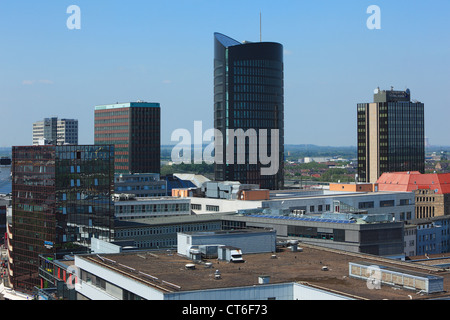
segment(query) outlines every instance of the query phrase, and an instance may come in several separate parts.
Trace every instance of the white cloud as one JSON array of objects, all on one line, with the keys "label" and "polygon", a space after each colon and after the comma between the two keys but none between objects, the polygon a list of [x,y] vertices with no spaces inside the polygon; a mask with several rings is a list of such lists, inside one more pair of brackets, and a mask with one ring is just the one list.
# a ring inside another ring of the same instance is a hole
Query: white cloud
[{"label": "white cloud", "polygon": [[54,84],[54,82],[50,80],[46,79],[42,79],[40,80],[24,80],[22,81],[22,85],[34,85],[35,83],[46,84],[51,85],[49,84]]},{"label": "white cloud", "polygon": [[43,80],[39,80],[39,83],[46,84],[53,84],[54,82],[50,80],[45,79]]}]

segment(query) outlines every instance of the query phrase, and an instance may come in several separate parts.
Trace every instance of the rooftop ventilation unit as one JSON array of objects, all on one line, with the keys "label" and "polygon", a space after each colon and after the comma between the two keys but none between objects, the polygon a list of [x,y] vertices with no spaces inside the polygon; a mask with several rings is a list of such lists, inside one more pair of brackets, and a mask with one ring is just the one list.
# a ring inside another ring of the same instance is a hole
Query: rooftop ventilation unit
[{"label": "rooftop ventilation unit", "polygon": [[260,275],[258,278],[258,283],[261,284],[268,284],[270,281],[270,276],[266,275]]},{"label": "rooftop ventilation unit", "polygon": [[185,267],[187,270],[194,270],[195,268],[195,264],[186,264]]}]

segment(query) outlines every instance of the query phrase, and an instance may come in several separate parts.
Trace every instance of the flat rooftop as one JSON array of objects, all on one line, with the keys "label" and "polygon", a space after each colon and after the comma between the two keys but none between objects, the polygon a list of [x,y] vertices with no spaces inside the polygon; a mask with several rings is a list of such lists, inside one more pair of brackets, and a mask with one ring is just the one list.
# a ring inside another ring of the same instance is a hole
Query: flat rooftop
[{"label": "flat rooftop", "polygon": [[153,102],[135,101],[137,102],[132,102],[118,103],[112,104],[98,105],[94,107],[96,111],[97,110],[116,109],[120,108],[141,107],[150,107],[159,108],[161,103]]},{"label": "flat rooftop", "polygon": [[[429,299],[450,297],[450,271],[446,268],[395,260],[368,255],[348,252],[299,243],[300,251],[293,251],[285,247],[274,253],[242,254],[246,263],[231,263],[214,259],[204,260],[200,263],[195,263],[195,269],[185,267],[194,263],[193,261],[179,255],[173,251],[142,251],[117,254],[83,255],[79,257],[115,271],[162,291],[171,292],[212,289],[260,285],[257,278],[262,275],[269,276],[271,284],[297,282],[328,291],[359,299],[381,300],[385,299],[392,300]],[[368,288],[366,281],[349,277],[349,262],[359,263],[363,262],[384,267],[400,269],[411,273],[415,272],[444,277],[444,293],[418,294],[414,291],[398,287],[383,285],[377,290]],[[214,276],[216,270],[220,270],[221,280],[216,280]],[[327,271],[321,270],[326,265]]]},{"label": "flat rooftop", "polygon": [[167,196],[160,196],[156,197],[133,197],[128,199],[122,198],[124,199],[118,199],[113,202],[118,205],[122,203],[135,203],[139,202],[144,203],[149,203],[161,201],[171,201],[186,202],[191,200],[188,198],[175,197]]},{"label": "flat rooftop", "polygon": [[368,195],[380,196],[385,195],[395,195],[401,193],[405,194],[409,194],[412,192],[402,191],[379,191],[375,192],[361,191],[333,191],[317,189],[318,190],[276,190],[270,191],[270,200],[265,201],[280,200],[286,200],[291,199],[293,200],[303,198],[312,198],[335,197],[356,197]]}]

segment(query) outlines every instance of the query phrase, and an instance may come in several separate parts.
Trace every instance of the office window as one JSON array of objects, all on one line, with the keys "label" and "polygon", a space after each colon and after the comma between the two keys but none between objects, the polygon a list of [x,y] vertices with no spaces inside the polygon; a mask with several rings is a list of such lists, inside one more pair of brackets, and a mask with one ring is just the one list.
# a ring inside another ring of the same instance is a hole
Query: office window
[{"label": "office window", "polygon": [[395,201],[393,200],[386,200],[384,201],[380,201],[380,207],[390,207],[395,205]]},{"label": "office window", "polygon": [[410,204],[410,200],[409,202],[410,199],[400,199],[400,205],[409,205]]},{"label": "office window", "polygon": [[210,205],[206,205],[206,210],[209,211],[213,211],[218,212],[219,210],[219,206]]},{"label": "office window", "polygon": [[369,201],[367,202],[360,202],[359,205],[359,209],[374,208],[374,203],[373,201]]}]

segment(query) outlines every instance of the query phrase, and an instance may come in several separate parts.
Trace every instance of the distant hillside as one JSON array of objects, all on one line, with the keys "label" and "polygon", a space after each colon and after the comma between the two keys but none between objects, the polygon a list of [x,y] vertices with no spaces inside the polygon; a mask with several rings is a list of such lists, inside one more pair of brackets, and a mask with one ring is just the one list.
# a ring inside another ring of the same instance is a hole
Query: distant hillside
[{"label": "distant hillside", "polygon": [[[286,160],[298,160],[298,158],[309,157],[340,157],[345,158],[352,159],[356,158],[357,154],[357,148],[354,146],[344,146],[340,147],[324,146],[320,146],[309,144],[295,145],[289,144],[284,145],[285,155]],[[170,160],[171,156],[172,149],[174,148],[174,145],[161,145],[161,160]],[[191,149],[193,155],[193,146]],[[206,143],[203,147],[207,147]]]},{"label": "distant hillside", "polygon": [[285,156],[286,160],[298,160],[298,158],[309,157],[340,157],[349,159],[353,159],[357,157],[357,146],[337,146],[339,147],[331,146],[319,146],[310,144],[296,145],[292,145],[287,144],[284,146]]}]

